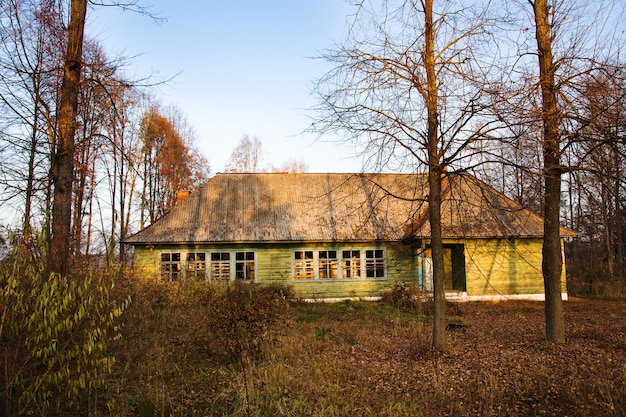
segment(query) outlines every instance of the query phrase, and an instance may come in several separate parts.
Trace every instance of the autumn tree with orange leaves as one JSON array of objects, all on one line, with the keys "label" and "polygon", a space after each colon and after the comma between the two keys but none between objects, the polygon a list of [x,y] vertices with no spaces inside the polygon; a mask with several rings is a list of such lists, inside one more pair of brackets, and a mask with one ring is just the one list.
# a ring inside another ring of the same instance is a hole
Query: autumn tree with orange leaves
[{"label": "autumn tree with orange leaves", "polygon": [[144,114],[141,124],[140,135],[143,146],[141,171],[143,181],[141,199],[140,228],[144,228],[147,224],[151,224],[163,216],[175,204],[177,193],[183,190],[193,191],[196,187],[207,179],[210,171],[208,162],[183,138],[180,130],[176,128],[177,122],[163,115],[158,108],[153,107]]}]

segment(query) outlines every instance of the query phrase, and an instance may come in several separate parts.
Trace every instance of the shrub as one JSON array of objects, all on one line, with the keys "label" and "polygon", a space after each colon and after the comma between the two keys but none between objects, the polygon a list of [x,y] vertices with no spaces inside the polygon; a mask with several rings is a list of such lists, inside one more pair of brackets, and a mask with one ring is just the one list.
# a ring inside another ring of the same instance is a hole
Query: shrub
[{"label": "shrub", "polygon": [[213,346],[223,349],[231,360],[235,361],[239,364],[244,380],[246,415],[251,416],[250,401],[250,380],[249,369],[250,361],[260,357],[263,345],[271,339],[273,327],[283,318],[288,304],[288,297],[292,292],[286,287],[277,285],[267,286],[245,283],[212,286],[207,293],[208,309],[208,327],[215,337]]},{"label": "shrub", "polygon": [[421,292],[418,286],[414,284],[403,282],[396,282],[393,286],[390,292],[386,293],[383,298],[385,302],[402,310],[410,310],[422,315],[429,314],[432,310],[430,298],[426,298]]},{"label": "shrub", "polygon": [[261,354],[263,344],[269,341],[272,335],[271,331],[275,324],[284,318],[284,313],[288,305],[288,298],[291,293],[288,288],[276,285],[270,286],[260,286],[256,284],[237,283],[226,285],[214,285],[209,288],[205,300],[208,304],[208,313],[207,322],[209,330],[215,337],[213,346],[215,350],[222,350],[232,359],[241,361],[243,357],[255,358]]},{"label": "shrub", "polygon": [[46,275],[41,253],[33,252],[26,253],[22,248],[17,248],[0,266],[0,358],[4,372],[0,377],[1,406],[5,415],[50,415],[63,412],[78,405],[83,392],[102,386],[104,374],[110,374],[115,358],[106,354],[108,341],[120,337],[120,329],[115,323],[129,303],[128,299],[120,305],[111,306],[109,293],[113,283],[102,275],[96,276],[90,273],[86,277],[74,278],[63,277],[56,274]]}]

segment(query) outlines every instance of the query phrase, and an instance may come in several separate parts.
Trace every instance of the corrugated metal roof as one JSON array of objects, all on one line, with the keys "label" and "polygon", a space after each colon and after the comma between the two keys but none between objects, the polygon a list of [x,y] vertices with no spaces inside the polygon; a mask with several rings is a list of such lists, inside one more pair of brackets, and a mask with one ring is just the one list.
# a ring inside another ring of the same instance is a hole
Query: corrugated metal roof
[{"label": "corrugated metal roof", "polygon": [[[230,173],[216,175],[157,222],[127,239],[127,243],[135,244],[223,242],[340,241],[400,240],[410,235],[429,238],[430,233],[427,218],[427,176],[423,174],[324,174]],[[542,236],[543,226],[541,217],[519,206],[472,176],[453,176],[444,188],[442,215],[445,237],[493,237]]]}]

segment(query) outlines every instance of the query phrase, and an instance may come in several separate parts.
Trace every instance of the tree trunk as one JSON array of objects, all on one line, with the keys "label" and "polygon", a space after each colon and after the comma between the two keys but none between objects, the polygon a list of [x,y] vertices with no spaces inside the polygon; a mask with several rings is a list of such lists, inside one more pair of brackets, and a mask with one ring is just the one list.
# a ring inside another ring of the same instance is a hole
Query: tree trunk
[{"label": "tree trunk", "polygon": [[91,173],[92,173],[90,181],[90,189],[88,201],[88,216],[87,229],[85,239],[85,255],[89,256],[91,249],[92,235],[94,211],[93,204],[95,196],[94,192],[96,185],[96,164],[97,158],[94,158],[92,162]]},{"label": "tree trunk", "polygon": [[442,352],[446,350],[446,340],[445,336],[446,324],[445,278],[443,259],[443,250],[441,224],[441,169],[438,169],[439,165],[435,165],[430,167],[428,176],[429,180],[429,217],[431,229],[431,244],[433,268],[433,281],[434,301],[433,324],[433,347],[438,351]]},{"label": "tree trunk", "polygon": [[425,22],[425,43],[423,55],[424,63],[427,76],[427,89],[425,97],[428,118],[427,129],[427,138],[429,197],[429,219],[431,230],[431,244],[433,269],[434,310],[433,337],[433,347],[441,352],[446,350],[446,340],[445,336],[446,322],[445,279],[443,260],[443,251],[441,221],[441,185],[442,171],[439,150],[438,125],[438,90],[435,65],[434,43],[435,35],[433,24],[433,0],[426,0],[424,4]]},{"label": "tree trunk", "polygon": [[624,270],[624,246],[623,242],[622,203],[620,196],[620,191],[621,177],[619,167],[616,172],[617,177],[615,181],[614,201],[615,207],[615,239],[616,243],[615,256],[615,272],[614,277],[619,280],[623,279]]},{"label": "tree trunk", "polygon": [[87,0],[72,0],[70,22],[68,30],[68,48],[66,53],[58,116],[59,136],[55,153],[52,162],[52,171],[54,190],[53,198],[52,229],[52,235],[50,247],[49,271],[64,275],[68,274],[70,247],[70,238],[74,152],[74,139],[76,127],[76,118],[82,61],[82,51],[84,30],[87,7]]},{"label": "tree trunk", "polygon": [[23,249],[28,250],[30,244],[32,228],[31,221],[31,217],[32,203],[34,195],[35,168],[38,143],[37,136],[37,132],[39,109],[39,102],[38,89],[36,95],[36,100],[33,113],[33,120],[30,144],[29,149],[29,156],[27,180],[25,194],[25,200],[23,226]]},{"label": "tree trunk", "polygon": [[612,280],[615,276],[615,257],[613,251],[613,239],[614,233],[612,221],[614,219],[611,206],[612,200],[609,190],[609,184],[604,182],[609,180],[601,179],[601,203],[602,213],[601,213],[604,232],[604,242],[606,254],[609,277]]},{"label": "tree trunk", "polygon": [[562,173],[559,128],[559,116],[556,97],[555,74],[556,67],[553,62],[552,49],[552,37],[549,19],[550,7],[547,0],[536,0],[533,5],[536,29],[536,35],[540,72],[540,83],[542,95],[542,116],[544,133],[542,150],[545,187],[544,198],[544,233],[542,267],[544,281],[545,299],[546,335],[548,341],[558,343],[565,342],[561,280],[562,270],[562,258],[560,232],[561,178]]},{"label": "tree trunk", "polygon": [[[83,204],[85,197],[88,173],[89,147],[89,143],[84,142],[74,151],[75,157],[75,164],[73,178],[73,191],[72,195],[73,199],[72,218],[71,224],[72,228],[70,243],[70,256],[75,259],[79,258],[83,255],[82,248],[83,244],[82,237],[82,233],[85,213]],[[83,138],[85,134],[83,130]]]}]

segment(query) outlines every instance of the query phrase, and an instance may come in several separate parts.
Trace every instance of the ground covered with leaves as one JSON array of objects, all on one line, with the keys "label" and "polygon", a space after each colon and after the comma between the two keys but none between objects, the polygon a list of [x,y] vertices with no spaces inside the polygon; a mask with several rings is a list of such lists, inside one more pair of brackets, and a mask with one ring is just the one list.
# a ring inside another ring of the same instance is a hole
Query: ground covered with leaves
[{"label": "ground covered with leaves", "polygon": [[[427,304],[404,308],[382,302],[346,302],[334,304],[285,303],[279,297],[259,298],[248,295],[238,298],[239,309],[201,291],[173,291],[160,287],[133,287],[133,302],[125,318],[124,336],[113,348],[118,363],[105,391],[98,392],[99,405],[93,414],[129,416],[498,416],[626,416],[626,300],[571,300],[565,303],[566,345],[545,343],[543,302],[467,303],[449,306],[448,351],[439,355],[430,349],[432,327]],[[258,320],[252,312],[259,311],[259,327],[238,325]]]}]

